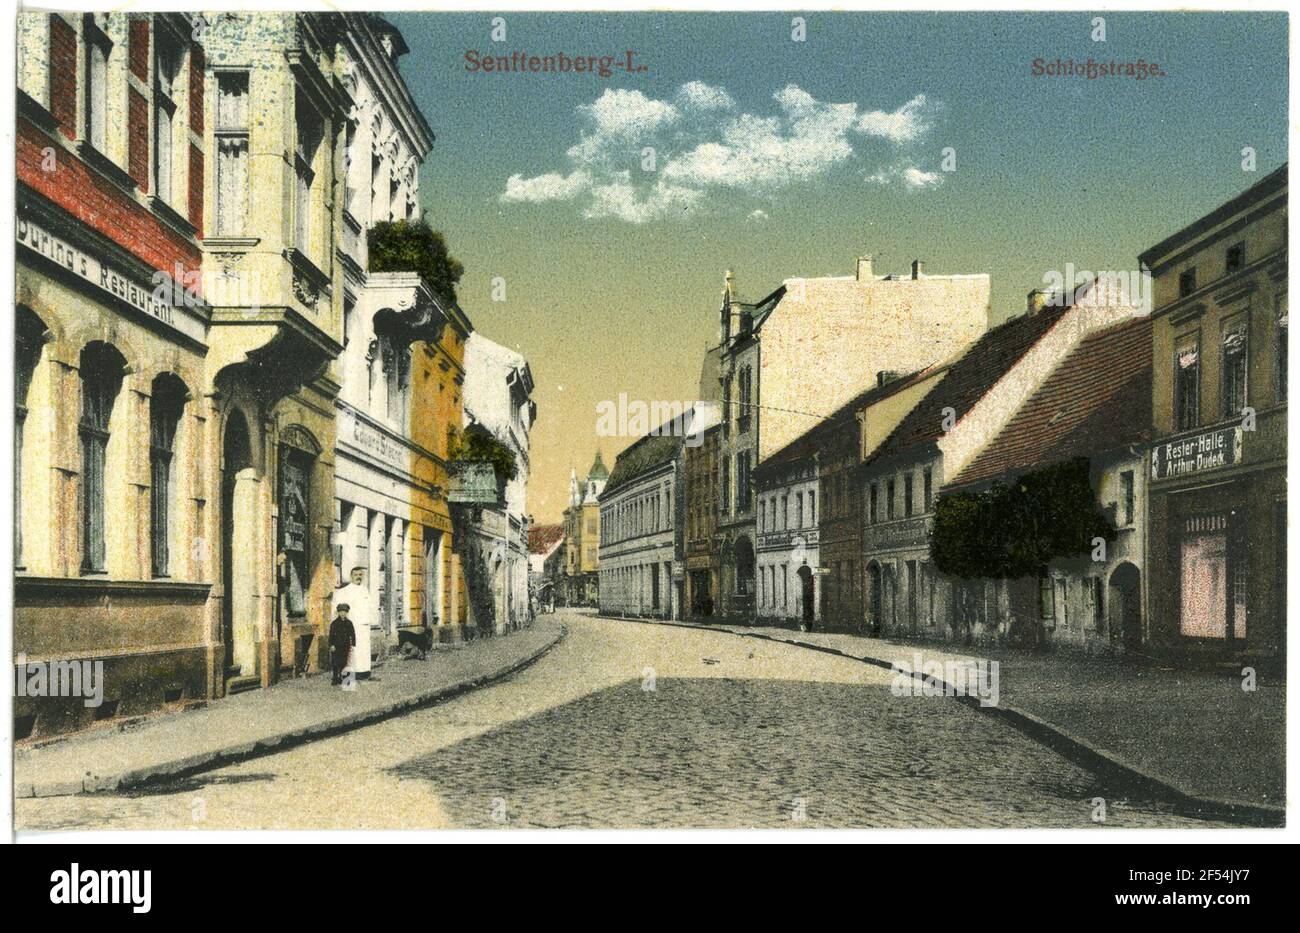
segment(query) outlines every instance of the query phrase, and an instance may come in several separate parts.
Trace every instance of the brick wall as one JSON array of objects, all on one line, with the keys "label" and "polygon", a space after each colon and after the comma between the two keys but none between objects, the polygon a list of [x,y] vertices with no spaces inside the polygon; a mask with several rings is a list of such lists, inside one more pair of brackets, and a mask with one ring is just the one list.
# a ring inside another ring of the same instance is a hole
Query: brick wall
[{"label": "brick wall", "polygon": [[148,103],[145,97],[132,87],[128,91],[128,172],[143,192],[149,192],[149,122]]},{"label": "brick wall", "polygon": [[57,121],[60,129],[67,137],[74,138],[76,133],[77,39],[75,30],[59,15],[50,14],[50,45],[49,56],[50,78],[50,112]]},{"label": "brick wall", "polygon": [[147,84],[149,79],[149,20],[145,18],[137,18],[130,21],[128,58],[130,73]]},{"label": "brick wall", "polygon": [[203,151],[199,146],[191,144],[189,151],[189,206],[188,219],[195,228],[201,240],[203,233],[204,160]]},{"label": "brick wall", "polygon": [[178,263],[185,272],[201,268],[202,251],[195,242],[162,222],[130,194],[68,152],[60,151],[54,171],[42,171],[43,150],[51,145],[51,138],[25,118],[17,121],[17,178],[83,223],[117,243],[153,268],[173,274]]}]

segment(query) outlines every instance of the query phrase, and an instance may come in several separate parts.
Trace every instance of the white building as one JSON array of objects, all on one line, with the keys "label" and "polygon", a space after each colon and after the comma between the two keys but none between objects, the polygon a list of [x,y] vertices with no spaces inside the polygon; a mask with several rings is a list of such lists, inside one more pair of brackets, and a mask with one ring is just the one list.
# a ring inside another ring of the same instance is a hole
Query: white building
[{"label": "white building", "polygon": [[601,614],[673,619],[683,617],[684,589],[684,563],[682,557],[683,445],[702,443],[704,430],[717,423],[720,413],[715,405],[698,406],[634,442],[619,455],[600,497],[599,602]]},{"label": "white building", "polygon": [[397,70],[397,58],[407,50],[398,32],[377,15],[349,14],[339,35],[340,69],[353,105],[346,128],[345,171],[339,262],[344,271],[342,385],[336,404],[336,583],[347,583],[353,568],[362,567],[371,596],[372,653],[380,655],[397,642],[398,626],[445,623],[458,615],[450,513],[437,476],[447,427],[432,424],[436,417],[449,418],[448,410],[436,411],[425,403],[434,391],[456,393],[463,374],[459,348],[472,328],[455,304],[438,299],[417,273],[409,272],[370,273],[366,231],[382,222],[419,219],[418,168],[432,147],[433,135]]},{"label": "white building", "polygon": [[[480,523],[466,530],[476,538],[474,548],[483,564],[466,570],[467,575],[478,572],[489,585],[493,598],[494,629],[499,633],[529,620],[528,530],[530,521],[526,505],[526,490],[529,473],[529,439],[537,408],[531,397],[534,385],[530,367],[523,356],[474,332],[465,345],[464,424],[466,430],[476,426],[485,430],[514,453],[517,475],[505,485],[502,508],[483,508]],[[470,618],[470,624],[482,627],[482,620]],[[471,616],[475,609],[471,598]]]},{"label": "white building", "polygon": [[819,481],[816,451],[802,437],[774,454],[755,471],[757,494],[757,612],[760,618],[798,621],[805,624],[820,620],[819,538],[817,493]]}]

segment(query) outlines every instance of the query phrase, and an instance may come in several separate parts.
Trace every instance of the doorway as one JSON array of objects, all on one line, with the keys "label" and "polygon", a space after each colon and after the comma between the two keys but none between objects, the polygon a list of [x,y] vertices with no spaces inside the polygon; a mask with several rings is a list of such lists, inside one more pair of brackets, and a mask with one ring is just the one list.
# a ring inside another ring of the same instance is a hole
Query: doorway
[{"label": "doorway", "polygon": [[1132,563],[1124,562],[1119,565],[1111,575],[1109,585],[1109,611],[1110,639],[1112,647],[1121,648],[1127,653],[1140,653],[1143,644],[1140,573]]},{"label": "doorway", "polygon": [[815,614],[814,577],[810,568],[806,564],[800,566],[797,571],[801,586],[801,618],[806,625],[813,622]]}]

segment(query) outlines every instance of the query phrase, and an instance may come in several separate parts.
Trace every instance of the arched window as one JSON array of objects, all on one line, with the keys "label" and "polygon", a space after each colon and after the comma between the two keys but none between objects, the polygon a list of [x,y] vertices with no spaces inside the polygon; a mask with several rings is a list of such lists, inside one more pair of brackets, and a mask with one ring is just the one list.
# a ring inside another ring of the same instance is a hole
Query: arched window
[{"label": "arched window", "polygon": [[46,337],[46,329],[40,319],[26,307],[21,306],[17,309],[16,332],[15,442],[15,488],[14,511],[15,545],[15,566],[20,567],[24,566],[22,529],[23,517],[23,479],[24,433],[28,407],[27,401],[29,392]]},{"label": "arched window", "polygon": [[125,361],[116,349],[107,344],[95,342],[84,347],[80,359],[81,395],[81,415],[79,428],[82,456],[80,523],[83,572],[103,572],[106,568],[105,517],[105,475],[112,409],[120,389],[125,369]]},{"label": "arched window", "polygon": [[170,575],[170,542],[174,501],[173,464],[176,433],[188,394],[183,383],[175,375],[163,374],[154,379],[150,408],[151,523],[151,563],[153,577],[166,577]]}]

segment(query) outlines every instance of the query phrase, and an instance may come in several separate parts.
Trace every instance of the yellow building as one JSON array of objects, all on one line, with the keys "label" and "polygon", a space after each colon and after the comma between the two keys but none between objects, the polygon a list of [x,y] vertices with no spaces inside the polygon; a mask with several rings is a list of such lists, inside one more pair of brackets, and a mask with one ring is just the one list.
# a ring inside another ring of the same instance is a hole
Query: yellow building
[{"label": "yellow building", "polygon": [[579,481],[575,470],[571,471],[570,502],[564,513],[565,543],[564,578],[564,598],[567,605],[597,605],[599,597],[598,585],[600,526],[600,508],[598,498],[610,476],[598,450],[584,482]]}]

